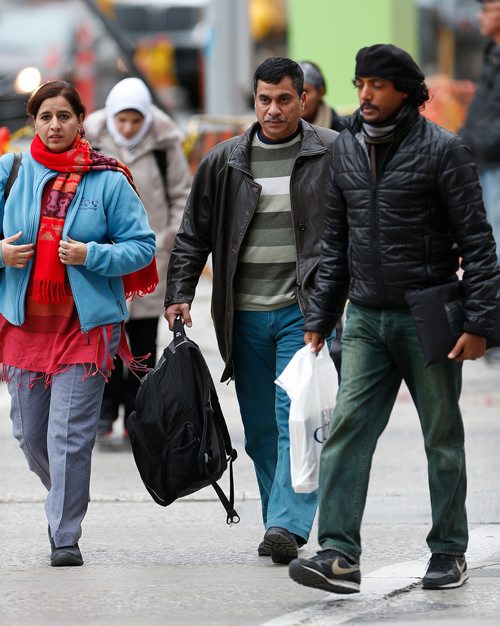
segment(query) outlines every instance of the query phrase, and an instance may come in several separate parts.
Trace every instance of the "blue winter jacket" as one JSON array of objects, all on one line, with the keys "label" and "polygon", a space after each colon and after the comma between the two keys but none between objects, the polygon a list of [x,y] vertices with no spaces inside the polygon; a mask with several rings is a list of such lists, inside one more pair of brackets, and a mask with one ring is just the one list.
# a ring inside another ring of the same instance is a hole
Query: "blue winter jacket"
[{"label": "blue winter jacket", "polygon": [[[83,333],[97,326],[120,322],[127,318],[127,309],[121,276],[143,268],[151,262],[156,247],[155,236],[149,226],[146,212],[139,198],[122,173],[107,170],[88,172],[83,176],[68,210],[63,229],[62,239],[70,238],[87,244],[87,255],[83,265],[67,266],[68,276]],[[33,159],[29,152],[24,152],[18,176],[5,203],[4,190],[13,162],[13,154],[7,154],[0,158],[0,223],[3,229],[0,240],[22,230],[22,235],[16,244],[36,243],[40,220],[42,192],[48,180],[58,173],[48,169]],[[0,246],[0,313],[15,326],[24,323],[24,305],[29,276],[33,266],[32,260],[22,269],[4,266]]]}]

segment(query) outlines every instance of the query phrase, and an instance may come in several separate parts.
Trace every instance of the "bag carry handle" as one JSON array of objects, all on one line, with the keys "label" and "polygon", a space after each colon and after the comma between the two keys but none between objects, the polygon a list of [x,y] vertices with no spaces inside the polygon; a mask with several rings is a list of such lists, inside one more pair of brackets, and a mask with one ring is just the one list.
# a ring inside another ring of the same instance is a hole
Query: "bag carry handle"
[{"label": "bag carry handle", "polygon": [[235,450],[233,449],[227,459],[229,466],[230,496],[229,494],[229,500],[208,469],[208,457],[205,453],[205,470],[215,491],[219,498],[227,513],[226,523],[229,525],[239,523],[240,517],[234,509],[234,486],[233,463],[237,455]]},{"label": "bag carry handle", "polygon": [[184,325],[180,316],[177,316],[174,321],[173,335],[174,337],[174,347],[176,348],[182,343],[186,340],[186,336],[184,328]]}]

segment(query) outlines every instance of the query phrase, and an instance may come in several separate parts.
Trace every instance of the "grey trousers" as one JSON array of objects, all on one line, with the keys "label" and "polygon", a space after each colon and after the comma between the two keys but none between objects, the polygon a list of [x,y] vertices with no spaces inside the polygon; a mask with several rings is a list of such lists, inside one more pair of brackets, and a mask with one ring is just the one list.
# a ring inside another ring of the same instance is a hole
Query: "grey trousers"
[{"label": "grey trousers", "polygon": [[81,536],[81,523],[88,508],[92,450],[95,442],[105,381],[104,377],[99,373],[84,379],[84,365],[75,365],[65,372],[54,375],[51,386],[46,387],[42,378],[30,389],[28,385],[28,373],[16,368],[8,383],[8,389],[11,396],[11,417],[13,424],[13,433],[25,455],[30,469],[38,476],[48,491],[45,506],[50,532],[56,547],[75,545]]}]

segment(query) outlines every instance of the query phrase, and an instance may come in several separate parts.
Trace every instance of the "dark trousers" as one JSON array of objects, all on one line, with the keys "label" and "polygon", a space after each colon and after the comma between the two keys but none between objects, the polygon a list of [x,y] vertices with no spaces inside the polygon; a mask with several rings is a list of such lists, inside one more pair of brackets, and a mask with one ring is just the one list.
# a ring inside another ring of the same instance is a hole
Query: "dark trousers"
[{"label": "dark trousers", "polygon": [[459,404],[462,375],[462,364],[449,360],[425,368],[423,355],[416,333],[414,320],[407,309],[371,309],[350,303],[342,341],[342,380],[337,397],[329,438],[323,446],[320,465],[319,542],[323,549],[330,548],[337,550],[354,560],[358,560],[361,553],[360,529],[367,495],[372,459],[379,437],[388,423],[402,380],[406,382],[419,416],[425,447],[432,514],[432,526],[427,536],[427,542],[431,553],[462,555],[467,549],[468,533],[465,503],[466,487],[466,470],[464,444],[464,429]]},{"label": "dark trousers", "polygon": [[[115,367],[105,387],[101,411],[100,420],[110,424],[117,419],[120,405],[125,404],[124,422],[125,428],[128,417],[135,408],[135,399],[140,383],[139,377],[124,366],[120,358],[115,357]],[[126,322],[125,327],[133,357],[141,357],[150,354],[145,363],[150,369],[156,365],[156,347],[158,323],[158,317],[153,318],[133,319]]]},{"label": "dark trousers", "polygon": [[335,365],[337,372],[339,385],[341,378],[341,373],[342,351],[341,342],[343,330],[342,317],[337,322],[335,329],[335,338],[332,343],[330,351],[330,355]]}]

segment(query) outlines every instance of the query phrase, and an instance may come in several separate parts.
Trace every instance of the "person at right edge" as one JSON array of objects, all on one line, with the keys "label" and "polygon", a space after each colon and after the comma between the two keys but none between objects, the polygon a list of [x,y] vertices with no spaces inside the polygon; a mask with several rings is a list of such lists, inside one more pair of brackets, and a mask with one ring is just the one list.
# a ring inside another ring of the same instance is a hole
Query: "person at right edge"
[{"label": "person at right edge", "polygon": [[[477,0],[482,3],[479,18],[480,32],[490,39],[485,49],[483,66],[474,97],[470,104],[464,126],[460,129],[459,134],[470,148],[478,164],[480,181],[483,192],[483,200],[496,243],[497,262],[500,266],[500,0]],[[485,360],[491,364],[500,364],[500,348],[492,348],[485,353]]]},{"label": "person at right edge", "polygon": [[[300,584],[342,594],[357,593],[360,588],[361,523],[366,499],[371,464],[377,441],[389,420],[402,380],[406,382],[419,416],[427,458],[433,524],[426,538],[431,554],[421,585],[427,590],[460,587],[468,577],[465,555],[468,541],[464,431],[459,403],[463,361],[482,357],[491,330],[499,280],[493,236],[485,214],[475,162],[460,138],[423,117],[419,109],[429,98],[422,71],[407,52],[387,43],[361,48],[356,56],[355,81],[360,107],[337,140],[334,152],[332,197],[326,210],[319,269],[305,315],[305,341],[317,353],[349,298],[342,348],[342,377],[329,435],[321,453],[318,532],[321,549],[313,558],[297,558],[289,564],[290,577]],[[454,282],[462,257],[465,319],[464,330],[445,361],[426,368],[414,321],[405,299],[406,290]]]}]

